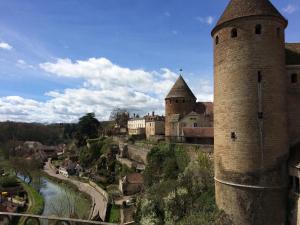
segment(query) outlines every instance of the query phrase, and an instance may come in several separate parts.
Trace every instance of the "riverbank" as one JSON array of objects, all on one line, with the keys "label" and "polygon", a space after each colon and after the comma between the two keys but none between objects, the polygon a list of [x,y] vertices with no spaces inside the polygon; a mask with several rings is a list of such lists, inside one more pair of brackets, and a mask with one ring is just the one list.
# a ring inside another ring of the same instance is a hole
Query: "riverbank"
[{"label": "riverbank", "polygon": [[52,161],[48,160],[45,165],[44,168],[44,172],[49,176],[55,179],[61,180],[61,182],[66,183],[64,182],[74,185],[78,188],[78,190],[87,194],[91,197],[93,203],[91,209],[89,219],[93,219],[99,217],[103,221],[105,221],[108,203],[108,199],[101,192],[97,191],[97,189],[93,187],[88,183],[86,183],[76,180],[71,179],[56,173],[56,172],[51,166],[51,162]]},{"label": "riverbank", "polygon": [[[27,213],[29,214],[40,215],[43,213],[44,209],[44,204],[45,204],[43,196],[34,189],[34,188],[27,184],[21,181],[20,181],[22,186],[26,192],[28,196],[28,204],[26,212]],[[18,225],[23,225],[25,221],[25,218],[21,217],[18,223]]]}]

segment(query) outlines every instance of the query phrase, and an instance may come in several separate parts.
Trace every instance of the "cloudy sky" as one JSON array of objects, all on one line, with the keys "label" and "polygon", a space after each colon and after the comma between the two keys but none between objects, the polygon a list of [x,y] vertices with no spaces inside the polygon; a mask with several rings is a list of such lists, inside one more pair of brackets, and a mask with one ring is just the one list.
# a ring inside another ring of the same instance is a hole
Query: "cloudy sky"
[{"label": "cloudy sky", "polygon": [[[133,112],[146,113],[154,110],[162,115],[164,109],[164,97],[176,79],[180,68],[184,70],[183,74],[186,80],[200,101],[212,101],[213,95],[212,42],[210,32],[229,0],[213,0],[209,1],[191,0],[29,0],[0,0],[0,121],[12,120],[18,121],[50,123],[55,122],[76,122],[78,118],[88,112],[95,112],[100,121],[108,119],[111,110],[116,107],[126,108]],[[300,18],[300,0],[273,0],[273,2],[288,20],[287,42],[300,42],[299,22]]]}]

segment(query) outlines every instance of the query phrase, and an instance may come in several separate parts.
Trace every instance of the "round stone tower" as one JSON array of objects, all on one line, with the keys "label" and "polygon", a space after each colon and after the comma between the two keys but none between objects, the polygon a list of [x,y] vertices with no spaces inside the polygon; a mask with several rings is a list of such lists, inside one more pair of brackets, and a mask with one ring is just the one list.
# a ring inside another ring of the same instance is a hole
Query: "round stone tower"
[{"label": "round stone tower", "polygon": [[176,128],[174,127],[174,123],[179,122],[174,120],[178,119],[177,120],[181,118],[191,112],[194,108],[196,104],[196,98],[193,93],[188,86],[181,75],[179,77],[165,99],[165,136],[168,137],[172,137],[177,136]]},{"label": "round stone tower", "polygon": [[287,21],[268,0],[231,0],[225,11],[211,33],[214,40],[214,128],[215,140],[214,144],[216,199],[218,207],[224,210],[232,219],[233,225],[284,225],[287,218],[286,212],[287,194],[287,167],[286,163],[288,156],[287,115],[285,54],[285,46],[284,31],[287,26]]}]

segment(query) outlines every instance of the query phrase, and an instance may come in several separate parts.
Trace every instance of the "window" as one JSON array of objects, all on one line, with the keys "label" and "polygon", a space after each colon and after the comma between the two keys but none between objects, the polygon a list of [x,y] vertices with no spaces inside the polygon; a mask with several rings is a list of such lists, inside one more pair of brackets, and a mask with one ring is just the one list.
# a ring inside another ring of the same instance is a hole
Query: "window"
[{"label": "window", "polygon": [[299,185],[299,178],[297,177],[295,177],[295,192],[298,193],[300,192]]},{"label": "window", "polygon": [[261,34],[262,32],[262,27],[259,23],[257,26],[256,24],[255,30],[255,34]]},{"label": "window", "polygon": [[237,36],[237,29],[235,28],[231,30],[231,36],[232,38],[236,38]]},{"label": "window", "polygon": [[282,29],[278,28],[276,30],[277,37],[280,37],[281,30]]},{"label": "window", "polygon": [[291,75],[291,83],[295,83],[294,84],[298,82],[298,75],[295,73]]},{"label": "window", "polygon": [[235,132],[231,132],[231,138],[232,140],[236,140],[237,138],[236,133]]},{"label": "window", "polygon": [[194,127],[198,127],[197,123],[194,123]]},{"label": "window", "polygon": [[263,112],[258,112],[258,117],[259,119],[263,119]]},{"label": "window", "polygon": [[219,37],[217,35],[215,39],[215,44],[218,45],[219,41]]},{"label": "window", "polygon": [[262,76],[261,71],[258,71],[258,77],[257,75],[258,83],[261,83],[262,79]]},{"label": "window", "polygon": [[178,100],[177,100],[174,102],[178,103]]}]

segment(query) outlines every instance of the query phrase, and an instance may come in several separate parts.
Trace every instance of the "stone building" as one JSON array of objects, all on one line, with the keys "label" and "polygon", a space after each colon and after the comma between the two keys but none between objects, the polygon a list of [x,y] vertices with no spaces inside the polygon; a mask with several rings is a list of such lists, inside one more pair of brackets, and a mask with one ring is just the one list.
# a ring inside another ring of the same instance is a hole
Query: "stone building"
[{"label": "stone building", "polygon": [[145,118],[139,118],[135,117],[129,120],[128,121],[128,134],[130,135],[137,136],[141,136],[145,135],[146,122]]},{"label": "stone building", "polygon": [[[214,135],[214,151],[216,200],[218,207],[222,209],[231,217],[233,225],[276,225],[293,224],[300,224],[298,213],[298,201],[290,201],[294,198],[298,199],[299,184],[298,165],[300,161],[296,156],[300,149],[300,90],[299,86],[300,62],[300,44],[285,44],[285,32],[288,22],[272,4],[269,0],[231,0],[212,32],[212,36],[214,40]],[[292,182],[287,182],[290,173]],[[291,210],[288,211],[288,199]]]},{"label": "stone building", "polygon": [[165,134],[165,117],[163,116],[155,115],[155,112],[152,112],[152,115],[149,115],[145,116],[146,124],[146,138],[148,139],[153,138],[157,136],[160,136]]},{"label": "stone building", "polygon": [[[197,102],[195,96],[181,75],[179,77],[165,99],[165,133],[166,139],[172,141],[185,142],[190,136],[186,136],[191,132],[184,132],[184,128],[189,128],[193,129],[193,142],[195,142],[195,139],[201,139],[201,135],[204,132],[199,132],[200,130],[195,128],[204,127],[213,127],[213,103],[209,102]],[[198,134],[195,136],[196,132]]]}]

